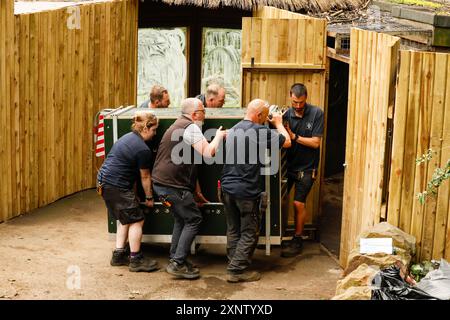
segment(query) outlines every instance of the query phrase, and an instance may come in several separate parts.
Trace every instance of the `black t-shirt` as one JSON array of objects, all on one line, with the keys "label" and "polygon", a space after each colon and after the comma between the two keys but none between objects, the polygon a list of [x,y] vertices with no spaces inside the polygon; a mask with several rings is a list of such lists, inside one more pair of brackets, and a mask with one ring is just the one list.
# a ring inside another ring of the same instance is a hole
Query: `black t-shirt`
[{"label": "black t-shirt", "polygon": [[107,156],[98,174],[97,178],[100,182],[121,188],[132,189],[137,178],[139,177],[139,169],[150,169],[152,161],[152,154],[149,148],[139,134],[132,132],[130,132],[121,137],[113,146]]},{"label": "black t-shirt", "polygon": [[[294,108],[290,108],[283,116],[283,121],[287,121],[293,133],[303,137],[323,137],[323,132],[324,120],[323,111],[319,108],[306,103],[303,118],[296,116]],[[320,148],[314,149],[293,141],[292,142],[292,146],[287,151],[288,172],[306,171],[314,169],[317,169],[320,158]]]},{"label": "black t-shirt", "polygon": [[273,153],[278,151],[284,143],[285,137],[275,130],[248,120],[242,120],[228,131],[225,146],[226,158],[222,173],[221,182],[222,190],[227,193],[239,198],[248,199],[256,198],[264,189],[264,181],[262,173],[264,169],[263,164],[265,160],[264,156],[266,149],[271,149],[272,155],[271,160],[273,165],[278,166],[279,161],[276,161]]}]

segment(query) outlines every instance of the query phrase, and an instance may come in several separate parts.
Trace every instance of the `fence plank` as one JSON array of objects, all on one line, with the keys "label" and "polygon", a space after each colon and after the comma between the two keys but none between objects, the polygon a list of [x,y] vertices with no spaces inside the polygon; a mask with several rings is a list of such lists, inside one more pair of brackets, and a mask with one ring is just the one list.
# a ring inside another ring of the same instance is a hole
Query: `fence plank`
[{"label": "fence plank", "polygon": [[[430,75],[430,81],[432,81],[432,89],[430,103],[427,107],[428,107],[431,113],[431,123],[429,147],[434,150],[439,151],[428,164],[428,168],[427,181],[431,181],[435,169],[439,167],[441,163],[442,134],[443,126],[444,108],[446,84],[446,72],[441,72],[446,70],[447,59],[445,55],[432,55],[435,56],[435,63],[433,66],[433,71]],[[426,201],[425,208],[425,222],[423,230],[423,235],[422,258],[431,259],[434,251],[434,244],[436,224],[437,202],[437,198],[433,197]],[[437,73],[436,70],[442,71]],[[443,256],[441,255],[438,259]]]}]

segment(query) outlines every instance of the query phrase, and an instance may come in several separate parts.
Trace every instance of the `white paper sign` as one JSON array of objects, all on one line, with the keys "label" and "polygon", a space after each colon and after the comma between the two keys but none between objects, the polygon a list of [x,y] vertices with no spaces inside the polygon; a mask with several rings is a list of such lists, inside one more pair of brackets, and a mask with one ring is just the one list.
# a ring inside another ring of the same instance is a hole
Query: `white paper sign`
[{"label": "white paper sign", "polygon": [[362,254],[383,253],[392,254],[393,252],[393,245],[392,238],[361,238],[360,241],[360,253]]}]

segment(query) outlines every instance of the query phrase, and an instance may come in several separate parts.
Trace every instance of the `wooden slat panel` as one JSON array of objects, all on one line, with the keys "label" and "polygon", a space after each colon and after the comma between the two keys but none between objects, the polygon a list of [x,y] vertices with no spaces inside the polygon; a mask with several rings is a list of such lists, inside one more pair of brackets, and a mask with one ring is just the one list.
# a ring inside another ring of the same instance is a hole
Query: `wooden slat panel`
[{"label": "wooden slat panel", "polygon": [[[438,167],[444,167],[450,157],[449,138],[450,88],[449,79],[450,71],[449,60],[450,54],[401,51],[401,67],[399,75],[399,86],[397,91],[396,110],[394,121],[394,147],[404,143],[405,147],[404,156],[394,150],[391,170],[394,174],[394,178],[390,182],[390,191],[388,209],[388,218],[393,224],[397,221],[400,228],[416,237],[416,260],[448,258],[450,254],[449,245],[449,190],[448,181],[444,181],[439,189],[437,198],[431,197],[426,199],[425,205],[421,205],[416,198],[418,192],[425,190],[427,183],[431,180],[434,170]],[[431,161],[420,165],[415,164],[415,159],[425,153],[430,147],[435,153]],[[390,218],[391,211],[395,217]],[[399,172],[402,177],[397,177]]]},{"label": "wooden slat panel", "polygon": [[345,267],[348,255],[354,246],[361,231],[380,222],[382,202],[381,198],[384,176],[384,160],[388,111],[395,81],[397,55],[399,44],[398,38],[373,32],[353,29],[351,33],[351,55],[349,89],[349,99],[347,125],[346,158],[346,166],[344,180],[343,216],[341,232],[340,263]]},{"label": "wooden slat panel", "polygon": [[[437,98],[436,104],[442,104],[443,112],[442,134],[440,138],[441,160],[439,165],[441,168],[445,166],[450,156],[450,148],[447,147],[450,145],[450,81],[449,77],[450,73],[450,55],[438,54],[437,57],[437,63],[439,60],[440,67],[436,66],[436,70],[442,70],[446,72],[439,72],[439,78],[435,80],[439,84],[435,84],[435,90]],[[450,253],[450,226],[449,221],[450,217],[449,198],[450,200],[449,187],[449,183],[445,183],[440,186],[438,193],[436,212],[435,232],[434,234],[432,259],[438,259],[446,254],[448,260]],[[446,244],[446,238],[447,240],[447,247]],[[437,90],[443,90],[441,92]]]},{"label": "wooden slat panel", "polygon": [[94,116],[102,108],[134,103],[136,90],[135,77],[136,68],[137,0],[125,1],[119,0],[101,4],[79,4],[81,21],[80,28],[70,29],[67,22],[71,14],[78,14],[66,8],[31,14],[13,16],[13,0],[2,0],[0,4],[0,104],[0,173],[2,177],[2,187],[0,191],[0,222],[47,204],[72,193],[94,186],[96,173],[92,129]]},{"label": "wooden slat panel", "polygon": [[243,31],[243,42],[241,57],[242,64],[247,67],[252,66],[252,62],[256,65],[269,65],[273,68],[314,68],[325,69],[326,47],[326,21],[319,19],[279,19],[257,18],[243,18],[242,33]]}]

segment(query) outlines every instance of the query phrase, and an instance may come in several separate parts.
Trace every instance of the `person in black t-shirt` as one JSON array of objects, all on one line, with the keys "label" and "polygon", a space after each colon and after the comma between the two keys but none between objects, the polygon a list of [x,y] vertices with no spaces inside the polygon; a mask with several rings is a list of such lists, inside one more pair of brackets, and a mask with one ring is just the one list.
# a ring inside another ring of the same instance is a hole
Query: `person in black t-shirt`
[{"label": "person in black t-shirt", "polygon": [[248,272],[248,268],[257,243],[261,216],[260,203],[261,194],[264,190],[263,185],[263,176],[266,148],[278,154],[280,147],[289,147],[291,143],[288,133],[283,126],[281,114],[274,113],[269,121],[277,130],[272,130],[263,125],[268,119],[269,109],[268,103],[260,99],[255,99],[249,103],[245,118],[229,130],[225,144],[226,158],[221,179],[222,196],[227,220],[227,254],[229,261],[227,269],[227,282],[256,281],[260,279],[260,274],[256,272]]},{"label": "person in black t-shirt", "polygon": [[[292,145],[287,152],[288,184],[288,193],[295,184],[295,193],[293,205],[295,217],[295,234],[291,241],[287,241],[287,246],[283,246],[281,256],[286,257],[293,257],[300,253],[302,249],[302,234],[306,217],[306,211],[305,204],[307,196],[311,189],[316,178],[320,157],[320,146],[323,133],[324,119],[324,115],[321,109],[306,102],[307,98],[307,89],[302,83],[296,83],[291,87],[290,94],[292,106],[284,115],[283,120],[292,141]],[[284,221],[287,222],[287,213],[285,213]]]},{"label": "person in black t-shirt", "polygon": [[149,99],[144,101],[139,107],[140,108],[168,108],[170,104],[171,103],[170,98],[168,91],[165,87],[159,85],[155,85],[150,89]]},{"label": "person in black t-shirt", "polygon": [[[113,252],[110,264],[114,266],[129,265],[129,270],[133,272],[143,271],[150,272],[158,269],[157,261],[145,259],[140,250],[144,220],[144,214],[134,190],[135,181],[140,178],[145,195],[145,206],[152,207],[154,203],[150,175],[152,153],[146,143],[155,136],[158,123],[156,116],[150,112],[140,111],[135,114],[133,118],[132,131],[121,137],[113,146],[99,171],[97,179],[102,191],[101,193],[109,213],[113,215],[117,221],[116,248]],[[130,259],[126,249],[126,240],[129,239],[130,253]]]}]

